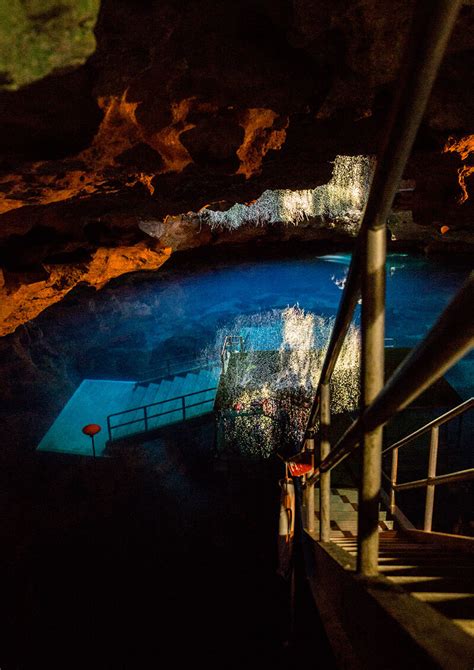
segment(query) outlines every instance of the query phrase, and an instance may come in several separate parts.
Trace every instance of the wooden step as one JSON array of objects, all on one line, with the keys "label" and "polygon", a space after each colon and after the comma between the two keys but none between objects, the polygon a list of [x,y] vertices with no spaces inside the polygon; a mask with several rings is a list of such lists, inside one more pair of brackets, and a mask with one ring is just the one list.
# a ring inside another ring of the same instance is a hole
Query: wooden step
[{"label": "wooden step", "polygon": [[[429,543],[415,542],[395,532],[380,534],[379,569],[382,575],[408,592],[415,598],[430,605],[442,615],[447,617],[469,634],[474,636],[474,565],[471,554],[462,552],[446,545],[438,544],[434,541]],[[357,538],[343,538],[333,535],[331,539],[353,557],[357,554]]]}]

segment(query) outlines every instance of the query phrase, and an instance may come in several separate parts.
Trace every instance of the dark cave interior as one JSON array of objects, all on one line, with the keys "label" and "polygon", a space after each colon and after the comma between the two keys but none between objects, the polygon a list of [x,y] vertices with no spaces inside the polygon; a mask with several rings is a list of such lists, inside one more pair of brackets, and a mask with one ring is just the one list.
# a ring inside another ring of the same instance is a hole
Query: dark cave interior
[{"label": "dark cave interior", "polygon": [[[35,452],[38,433],[47,429],[51,407],[66,402],[78,381],[67,368],[71,342],[55,350],[46,336],[49,319],[70,335],[75,326],[71,313],[86,313],[98,290],[135,285],[182,263],[199,271],[218,262],[351,252],[356,234],[347,219],[309,210],[297,220],[278,216],[293,198],[310,198],[334,182],[334,166],[340,156],[356,161],[375,156],[381,143],[411,20],[421,20],[428,4],[407,0],[103,0],[23,0],[0,11],[0,407],[4,436],[2,450],[3,646],[0,664],[4,670],[24,670],[44,664],[52,668],[144,668],[169,662],[178,667],[201,661],[210,667],[295,667],[302,664],[337,667],[315,606],[304,584],[296,584],[297,618],[289,617],[290,586],[276,576],[276,555],[279,461],[271,459],[264,467],[217,471],[211,449],[214,427],[210,418],[165,430],[150,450],[122,453],[115,459],[93,459]],[[469,265],[474,249],[472,180],[474,173],[474,0],[463,3],[388,221],[388,249]],[[267,192],[278,213],[270,220],[247,220]],[[240,224],[213,224],[236,205],[249,207]]]}]

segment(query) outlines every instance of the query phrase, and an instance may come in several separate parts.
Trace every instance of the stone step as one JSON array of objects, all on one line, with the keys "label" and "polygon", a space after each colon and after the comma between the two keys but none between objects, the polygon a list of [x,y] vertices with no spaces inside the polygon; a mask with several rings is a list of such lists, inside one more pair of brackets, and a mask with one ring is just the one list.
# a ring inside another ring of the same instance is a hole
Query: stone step
[{"label": "stone step", "polygon": [[[117,439],[136,432],[140,432],[144,427],[144,423],[142,420],[145,416],[141,408],[143,399],[148,391],[148,387],[137,386],[133,391],[130,397],[122,410],[116,409],[116,411],[122,411],[127,412],[113,418],[113,425],[125,423],[130,424],[125,426],[120,426],[112,431],[112,438]],[[126,411],[130,409],[135,411]]]}]

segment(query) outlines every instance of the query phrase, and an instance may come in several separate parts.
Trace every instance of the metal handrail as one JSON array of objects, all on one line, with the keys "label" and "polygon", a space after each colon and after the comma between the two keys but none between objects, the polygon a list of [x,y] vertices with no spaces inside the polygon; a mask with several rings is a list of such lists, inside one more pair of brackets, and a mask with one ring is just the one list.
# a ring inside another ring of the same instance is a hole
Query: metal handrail
[{"label": "metal handrail", "polygon": [[[417,6],[393,105],[383,137],[384,143],[379,152],[368,199],[320,379],[301,448],[312,450],[315,425],[319,414],[321,421],[321,463],[313,477],[309,478],[305,499],[309,510],[312,485],[320,477],[321,540],[329,539],[330,470],[362,442],[362,474],[359,490],[357,571],[366,576],[378,574],[378,505],[381,477],[382,425],[414,399],[462,356],[472,343],[471,334],[462,332],[452,319],[453,313],[462,321],[472,308],[474,287],[471,283],[460,292],[426,340],[411,353],[384,387],[385,268],[386,258],[386,221],[427,104],[432,87],[461,5],[461,0],[420,0]],[[329,383],[353,315],[360,291],[362,295],[361,415],[329,454],[330,393]]]},{"label": "metal handrail", "polygon": [[319,412],[322,387],[329,384],[354,313],[360,294],[360,253],[358,244],[352,256],[347,277],[332,330],[331,336],[324,360],[321,374],[308,420],[303,440],[302,448],[304,448],[306,439],[311,439]]},{"label": "metal handrail", "polygon": [[[135,387],[157,382],[167,378],[167,377],[174,376],[205,369],[210,367],[214,367],[217,363],[217,359],[211,359],[206,363],[188,368],[183,368],[179,367],[179,369],[171,371],[169,366],[166,367],[168,374],[160,375],[148,378],[135,382]],[[190,358],[184,360],[191,361],[196,360]]]},{"label": "metal handrail", "polygon": [[393,450],[398,449],[406,445],[410,442],[424,434],[433,428],[438,427],[443,424],[471,409],[474,405],[474,397],[472,397],[467,400],[431,421],[383,450],[382,455],[384,455]]},{"label": "metal handrail", "polygon": [[235,344],[239,344],[240,348],[242,349],[244,340],[243,336],[237,335],[226,335],[224,339],[221,351],[221,357],[226,351],[228,346],[231,346]]},{"label": "metal handrail", "polygon": [[[372,404],[352,424],[336,444],[328,457],[321,462],[311,479],[311,483],[316,482],[321,473],[327,472],[343,461],[358,445],[364,432],[372,431],[382,426],[399,411],[404,409],[471,349],[474,343],[474,314],[471,309],[474,302],[474,271],[465,284],[448,306],[425,338],[405,359],[397,369]],[[464,328],[458,327],[464,320]]]},{"label": "metal handrail", "polygon": [[456,329],[462,317],[471,314],[470,309],[474,303],[474,272],[471,277],[443,313],[428,335],[406,358],[395,372],[372,404],[349,428],[337,443],[327,460],[320,465],[321,472],[328,471],[343,460],[358,446],[362,432],[372,431],[384,425],[390,418],[410,404],[414,400],[470,350],[474,342],[474,314],[471,318],[471,324],[467,323],[464,329]]},{"label": "metal handrail", "polygon": [[225,374],[226,370],[226,364],[228,360],[228,354],[230,357],[229,346],[239,345],[239,351],[242,352],[245,350],[244,337],[239,335],[226,335],[224,339],[220,354],[222,370]]},{"label": "metal handrail", "polygon": [[355,250],[352,258],[315,397],[308,421],[305,437],[310,439],[317,415],[322,385],[329,383],[352,318],[361,291],[363,259],[365,255],[364,232],[386,228],[386,222],[417,132],[445,49],[461,4],[460,0],[440,0],[427,4],[426,24],[414,25],[411,37],[406,50],[404,67],[400,75],[398,93],[389,117],[385,134],[386,140],[379,153],[368,199],[363,216]]},{"label": "metal handrail", "polygon": [[[391,513],[395,514],[397,508],[396,501],[396,492],[402,490],[409,490],[419,488],[426,488],[426,493],[424,517],[424,530],[430,532],[432,528],[435,486],[474,479],[474,468],[442,475],[436,475],[440,426],[470,410],[474,404],[474,398],[470,398],[457,406],[394,443],[384,450],[383,454],[391,453],[391,472],[390,477],[382,471],[382,475],[389,483],[389,504]],[[398,452],[400,448],[406,446],[430,430],[430,445],[427,478],[398,484],[397,480],[398,474]]]},{"label": "metal handrail", "polygon": [[[183,422],[186,418],[186,409],[205,404],[213,403],[215,399],[209,399],[201,401],[197,403],[190,404],[186,404],[186,398],[208,392],[212,391],[216,391],[218,387],[212,387],[204,389],[164,400],[132,408],[108,415],[107,418],[107,425],[109,438],[109,442],[113,442],[112,431],[115,429],[136,423],[144,422],[145,426],[144,432],[148,432],[148,420],[154,418],[181,411],[183,416]],[[112,425],[110,420],[114,417],[137,411],[143,411],[143,417],[118,424]],[[181,407],[152,414],[147,413],[149,408],[168,403],[177,401],[181,399]]]},{"label": "metal handrail", "polygon": [[127,413],[140,410],[146,407],[150,407],[171,402],[178,399],[183,398],[217,389],[217,387],[213,387],[201,390],[181,395],[171,398],[144,405],[139,406],[108,415],[108,418],[121,415]]},{"label": "metal handrail", "polygon": [[468,481],[474,479],[474,468],[471,468],[463,470],[427,478],[393,485],[394,491],[405,490],[409,490],[419,488],[425,488],[431,485],[438,485],[456,482]]}]

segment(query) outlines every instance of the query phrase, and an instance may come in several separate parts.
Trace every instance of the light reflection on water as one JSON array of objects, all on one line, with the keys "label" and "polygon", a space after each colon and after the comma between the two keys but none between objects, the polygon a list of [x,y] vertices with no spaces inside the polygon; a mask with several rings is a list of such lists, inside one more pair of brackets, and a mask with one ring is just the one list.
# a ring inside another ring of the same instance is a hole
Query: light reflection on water
[{"label": "light reflection on water", "polygon": [[[190,354],[214,346],[217,332],[227,332],[240,317],[261,319],[275,309],[280,312],[293,304],[317,318],[327,319],[335,316],[342,293],[340,287],[347,272],[350,255],[343,253],[310,258],[276,259],[247,262],[224,262],[205,267],[165,266],[149,279],[134,283],[118,282],[93,295],[89,301],[88,309],[70,307],[65,320],[64,310],[53,320],[46,314],[38,319],[46,338],[63,350],[65,340],[70,339],[75,348],[74,365],[79,377],[138,378],[164,359]],[[413,347],[427,332],[468,275],[467,266],[403,254],[390,254],[387,263],[387,283],[386,336],[394,347]],[[464,398],[473,393],[474,358],[472,354],[447,374],[449,379]],[[361,307],[356,307],[355,324],[359,323]]]}]

